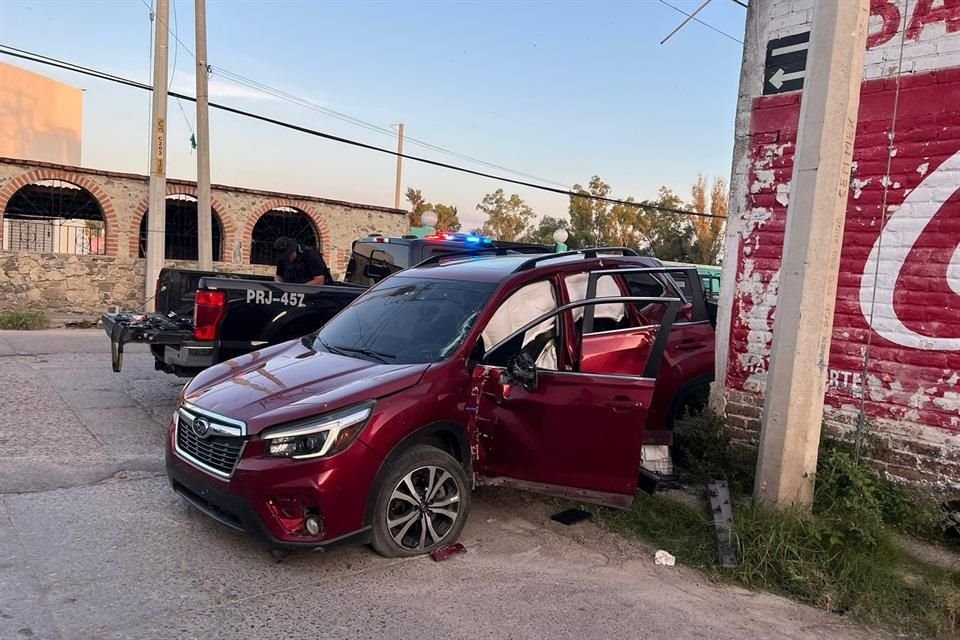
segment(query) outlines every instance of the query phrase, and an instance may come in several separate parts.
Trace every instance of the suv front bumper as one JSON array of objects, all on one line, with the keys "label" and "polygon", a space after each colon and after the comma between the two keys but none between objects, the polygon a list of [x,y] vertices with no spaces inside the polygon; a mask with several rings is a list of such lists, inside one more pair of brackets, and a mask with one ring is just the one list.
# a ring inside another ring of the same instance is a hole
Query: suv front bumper
[{"label": "suv front bumper", "polygon": [[[367,476],[368,464],[376,454],[359,441],[333,459],[300,463],[283,460],[275,466],[273,461],[261,458],[241,458],[231,478],[223,479],[212,476],[176,454],[173,444],[174,431],[171,427],[166,450],[166,471],[174,491],[198,510],[224,525],[247,534],[274,548],[301,549],[323,549],[344,544],[360,544],[369,542],[369,528],[363,521],[370,484],[377,469],[375,465]],[[324,532],[316,538],[288,533],[267,506],[271,496],[300,495],[318,506],[324,525]]]}]

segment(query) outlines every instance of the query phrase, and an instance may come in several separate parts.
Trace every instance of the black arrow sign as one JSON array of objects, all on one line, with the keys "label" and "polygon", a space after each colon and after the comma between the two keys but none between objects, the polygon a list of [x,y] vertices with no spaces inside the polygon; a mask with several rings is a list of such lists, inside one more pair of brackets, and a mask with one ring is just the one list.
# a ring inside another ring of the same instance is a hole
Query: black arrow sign
[{"label": "black arrow sign", "polygon": [[806,70],[806,64],[810,38],[810,31],[772,40],[768,42],[766,56],[764,74],[763,94],[768,95],[799,90],[803,89]]}]

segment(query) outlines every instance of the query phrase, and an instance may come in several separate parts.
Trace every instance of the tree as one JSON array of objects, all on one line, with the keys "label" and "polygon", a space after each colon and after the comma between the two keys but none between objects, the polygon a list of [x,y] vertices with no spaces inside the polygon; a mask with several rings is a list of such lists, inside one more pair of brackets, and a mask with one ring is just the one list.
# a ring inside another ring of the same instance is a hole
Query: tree
[{"label": "tree", "polygon": [[691,262],[693,241],[693,230],[687,215],[662,211],[660,208],[675,209],[682,209],[684,204],[681,198],[663,185],[659,190],[657,201],[648,200],[641,203],[644,207],[641,214],[646,229],[647,251],[652,255],[664,261]]},{"label": "tree", "polygon": [[461,228],[461,224],[458,218],[458,211],[456,206],[448,205],[439,203],[432,205],[432,210],[436,213],[438,220],[436,227],[437,230],[452,232],[458,232]]},{"label": "tree", "polygon": [[[535,227],[531,227],[521,239],[522,241],[532,243],[546,245],[555,245],[553,235],[557,230],[562,228],[566,230],[570,233],[570,224],[568,220],[563,218],[556,218],[549,216],[544,216]],[[573,237],[571,233],[566,243],[569,247]]]},{"label": "tree", "polygon": [[411,227],[417,227],[422,226],[421,216],[425,211],[429,209],[429,205],[425,200],[419,189],[408,188],[405,195],[406,199],[411,205],[409,216],[409,222]]},{"label": "tree", "polygon": [[692,195],[692,199],[688,206],[691,211],[704,212],[708,212],[707,183],[706,179],[702,173],[698,173],[698,177],[696,182],[692,187],[691,191]]},{"label": "tree", "polygon": [[595,198],[610,197],[611,187],[595,174],[591,179],[586,189],[577,183],[573,186],[572,191],[591,196],[591,198],[571,196],[568,210],[571,228],[571,234],[578,247],[599,246],[603,243],[603,227],[608,210],[608,204]]},{"label": "tree", "polygon": [[[571,196],[569,208],[572,240],[578,247],[597,246],[619,246],[638,248],[645,244],[646,228],[647,224],[639,207],[626,204],[611,204],[598,198],[611,198],[612,188],[598,176],[592,176],[587,189],[575,184],[572,191],[582,193],[585,197]],[[624,200],[625,203],[632,203],[636,201],[632,197]]]},{"label": "tree", "polygon": [[427,202],[419,189],[407,188],[406,197],[411,206],[409,217],[410,227],[422,227],[422,215],[427,211],[433,211],[439,217],[435,229],[444,231],[456,232],[461,229],[461,224],[458,218],[458,212],[456,206],[439,203],[432,204]]},{"label": "tree", "polygon": [[700,264],[715,264],[722,248],[722,241],[724,225],[728,207],[728,198],[726,185],[724,180],[720,178],[715,178],[711,187],[709,207],[707,201],[707,182],[703,175],[699,173],[698,178],[692,189],[693,199],[690,206],[693,211],[708,213],[721,217],[713,217],[691,216],[691,223],[693,234],[693,243],[691,249],[691,261]]},{"label": "tree", "polygon": [[483,234],[503,241],[513,241],[523,235],[534,215],[533,211],[516,193],[507,197],[502,189],[498,189],[495,193],[486,194],[476,209],[486,214],[487,218],[483,225]]},{"label": "tree", "polygon": [[[611,206],[604,222],[599,226],[602,230],[602,244],[609,246],[627,247],[636,249],[642,247],[646,242],[649,224],[642,211],[639,207],[626,204],[617,204]],[[627,197],[624,202],[631,203],[636,201],[631,197]]]}]

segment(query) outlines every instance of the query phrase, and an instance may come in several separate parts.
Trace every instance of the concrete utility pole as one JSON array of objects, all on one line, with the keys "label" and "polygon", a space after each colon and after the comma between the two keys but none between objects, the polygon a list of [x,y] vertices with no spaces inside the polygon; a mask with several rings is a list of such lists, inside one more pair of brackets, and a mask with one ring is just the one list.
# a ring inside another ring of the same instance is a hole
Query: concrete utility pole
[{"label": "concrete utility pole", "polygon": [[157,0],[154,19],[155,35],[152,119],[149,191],[149,206],[147,216],[146,274],[145,285],[146,311],[151,312],[156,308],[154,298],[157,280],[164,263],[165,247],[166,163],[166,127],[168,84],[168,42],[169,0]]},{"label": "concrete utility pole", "polygon": [[395,198],[395,208],[400,209],[402,186],[402,159],[404,135],[404,124],[400,123],[398,126],[398,150],[396,175]]},{"label": "concrete utility pole", "polygon": [[761,434],[755,494],[758,500],[779,505],[811,506],[820,435],[840,257],[861,85],[870,0],[825,1],[815,3],[808,63],[787,216],[787,225]]},{"label": "concrete utility pole", "polygon": [[210,165],[208,74],[205,0],[195,0],[196,74],[197,173],[198,265],[200,270],[211,271],[212,267],[213,243],[212,239]]}]

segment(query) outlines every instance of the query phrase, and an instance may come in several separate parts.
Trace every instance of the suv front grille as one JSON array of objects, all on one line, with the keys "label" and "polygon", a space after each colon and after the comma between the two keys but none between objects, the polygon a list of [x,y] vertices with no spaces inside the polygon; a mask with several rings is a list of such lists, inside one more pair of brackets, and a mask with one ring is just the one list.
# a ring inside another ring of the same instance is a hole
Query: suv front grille
[{"label": "suv front grille", "polygon": [[192,407],[181,407],[176,413],[176,447],[178,455],[192,464],[212,474],[225,478],[230,478],[242,453],[246,440],[244,436],[245,429],[242,424],[221,417],[195,411]]}]

